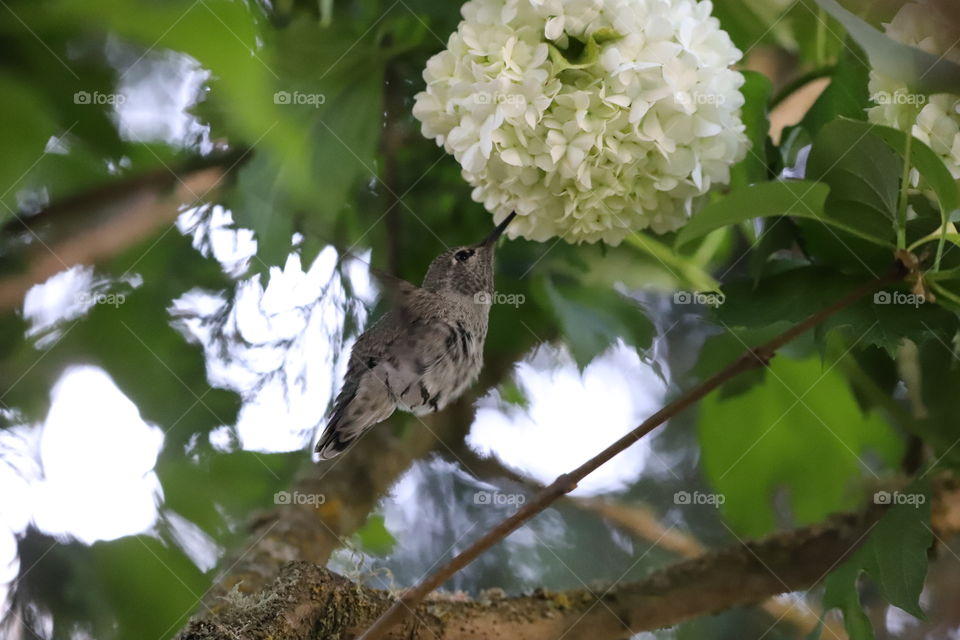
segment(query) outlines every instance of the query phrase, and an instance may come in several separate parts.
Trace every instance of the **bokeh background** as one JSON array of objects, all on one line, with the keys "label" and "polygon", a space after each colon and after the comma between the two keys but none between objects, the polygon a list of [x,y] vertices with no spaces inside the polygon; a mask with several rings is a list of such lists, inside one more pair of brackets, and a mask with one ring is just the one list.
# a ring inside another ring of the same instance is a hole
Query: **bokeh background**
[{"label": "bokeh background", "polygon": [[[736,278],[759,278],[758,264],[742,257],[760,233],[749,225],[722,231],[677,251],[672,238],[637,232],[617,247],[510,241],[498,249],[497,283],[483,378],[463,402],[424,421],[400,414],[379,427],[370,445],[318,466],[309,454],[340,381],[354,337],[382,310],[370,264],[418,283],[431,259],[445,248],[476,241],[491,229],[491,216],[472,200],[455,161],[422,135],[410,111],[427,57],[439,51],[459,21],[459,3],[435,0],[170,0],[0,0],[0,614],[6,639],[173,638],[215,584],[237,571],[243,549],[276,532],[255,524],[301,499],[319,501],[320,525],[301,534],[336,539],[315,553],[335,570],[374,587],[397,588],[411,584],[528,499],[535,487],[574,467],[743,349],[710,314],[713,299],[693,296]],[[820,346],[805,338],[788,349],[780,375],[807,390],[801,406],[752,375],[731,405],[714,402],[682,415],[590,476],[577,490],[455,577],[446,587],[474,594],[497,587],[510,594],[632,581],[687,554],[821,519],[832,511],[857,507],[880,477],[896,473],[911,437],[891,415],[911,412],[907,396],[871,414],[866,371],[896,383],[893,361],[877,346],[846,357],[850,343],[837,340],[825,371]],[[811,1],[717,0],[714,11],[745,55],[750,105],[769,104],[772,140],[809,141],[799,123],[830,77],[844,92],[842,109],[864,116],[867,69],[839,25]],[[956,598],[959,559],[946,540],[933,560],[922,602],[929,615],[924,623],[864,592],[868,610],[880,637],[955,638],[960,631]],[[818,624],[819,592],[783,596],[776,611],[747,607],[638,638],[796,638]],[[726,434],[750,413],[781,415],[753,448]],[[896,2],[847,4],[878,26],[897,10]],[[838,433],[805,435],[814,413]],[[776,176],[789,161],[760,168]],[[763,106],[751,127],[767,126]],[[810,286],[804,296],[831,295]]]}]

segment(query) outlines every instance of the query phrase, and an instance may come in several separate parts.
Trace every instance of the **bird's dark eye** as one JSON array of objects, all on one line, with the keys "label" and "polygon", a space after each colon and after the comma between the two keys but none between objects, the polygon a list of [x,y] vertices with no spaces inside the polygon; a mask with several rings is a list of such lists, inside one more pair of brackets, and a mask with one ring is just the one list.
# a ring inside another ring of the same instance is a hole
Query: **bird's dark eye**
[{"label": "bird's dark eye", "polygon": [[456,252],[455,257],[458,262],[464,262],[472,256],[474,255],[474,250],[470,249],[463,249]]}]

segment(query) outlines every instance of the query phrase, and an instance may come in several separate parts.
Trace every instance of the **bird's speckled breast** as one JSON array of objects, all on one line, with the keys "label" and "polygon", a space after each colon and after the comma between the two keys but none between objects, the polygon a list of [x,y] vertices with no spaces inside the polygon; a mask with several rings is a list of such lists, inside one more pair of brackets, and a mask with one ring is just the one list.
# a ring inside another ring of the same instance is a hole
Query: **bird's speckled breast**
[{"label": "bird's speckled breast", "polygon": [[486,318],[475,313],[452,313],[445,319],[437,322],[433,328],[437,340],[442,340],[443,347],[439,357],[434,362],[426,363],[422,370],[405,372],[395,377],[399,388],[393,389],[399,408],[420,415],[440,410],[457,398],[476,380],[483,366],[483,347],[487,329]]}]

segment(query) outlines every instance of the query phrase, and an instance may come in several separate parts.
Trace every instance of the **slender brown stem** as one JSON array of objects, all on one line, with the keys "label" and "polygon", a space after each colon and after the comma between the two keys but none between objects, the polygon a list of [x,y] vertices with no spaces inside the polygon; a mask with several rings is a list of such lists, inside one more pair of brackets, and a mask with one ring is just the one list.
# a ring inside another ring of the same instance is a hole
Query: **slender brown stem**
[{"label": "slender brown stem", "polygon": [[581,480],[605,463],[662,424],[696,403],[711,392],[742,373],[768,364],[777,350],[807,331],[821,324],[838,312],[885,285],[902,279],[908,271],[899,261],[887,274],[861,286],[831,305],[810,316],[766,343],[748,350],[722,370],[662,408],[633,430],[573,471],[563,474],[545,488],[531,501],[480,538],[419,584],[408,590],[360,636],[357,640],[380,640],[392,626],[399,623],[414,610],[426,595],[443,584],[456,573],[524,523],[548,507],[559,498],[573,490]]}]

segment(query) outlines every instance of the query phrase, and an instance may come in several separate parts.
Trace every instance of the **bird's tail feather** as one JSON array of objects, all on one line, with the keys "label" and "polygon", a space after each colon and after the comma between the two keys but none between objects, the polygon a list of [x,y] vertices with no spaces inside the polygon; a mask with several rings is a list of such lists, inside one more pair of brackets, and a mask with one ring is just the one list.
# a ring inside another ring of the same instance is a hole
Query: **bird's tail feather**
[{"label": "bird's tail feather", "polygon": [[371,426],[369,424],[358,429],[356,424],[347,425],[345,405],[336,409],[327,424],[321,437],[316,446],[315,450],[322,460],[332,459],[344,451],[361,433]]},{"label": "bird's tail feather", "polygon": [[352,440],[345,440],[341,439],[341,434],[331,422],[326,428],[321,438],[318,442],[315,450],[319,455],[320,459],[327,460],[334,458],[341,453],[351,444]]},{"label": "bird's tail feather", "polygon": [[336,408],[315,448],[321,459],[326,460],[334,458],[346,449],[369,429],[376,424],[388,418],[394,412],[394,406],[385,405],[373,411],[369,405],[360,410],[350,402]]}]

